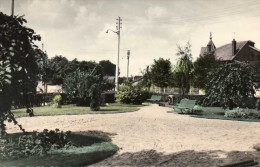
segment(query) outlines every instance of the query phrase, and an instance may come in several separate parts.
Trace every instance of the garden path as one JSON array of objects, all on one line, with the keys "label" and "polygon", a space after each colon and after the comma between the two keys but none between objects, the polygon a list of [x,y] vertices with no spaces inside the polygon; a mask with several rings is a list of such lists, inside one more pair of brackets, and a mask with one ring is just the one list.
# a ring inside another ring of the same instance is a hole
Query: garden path
[{"label": "garden path", "polygon": [[[117,134],[112,137],[112,142],[121,148],[119,153],[130,152],[136,152],[144,150],[149,150],[153,149],[159,152],[170,153],[188,150],[202,151],[213,150],[231,151],[235,150],[242,151],[252,151],[253,145],[259,143],[260,135],[260,122],[246,122],[223,120],[219,120],[195,118],[185,115],[180,115],[173,113],[171,108],[163,107],[159,107],[158,105],[152,104],[152,105],[143,107],[139,110],[135,112],[122,113],[116,114],[102,114],[74,115],[52,116],[29,117],[17,118],[18,122],[28,131],[58,128],[62,130],[69,130],[75,132],[93,130],[97,130]],[[19,132],[18,128],[8,123],[7,127],[8,133]]]}]

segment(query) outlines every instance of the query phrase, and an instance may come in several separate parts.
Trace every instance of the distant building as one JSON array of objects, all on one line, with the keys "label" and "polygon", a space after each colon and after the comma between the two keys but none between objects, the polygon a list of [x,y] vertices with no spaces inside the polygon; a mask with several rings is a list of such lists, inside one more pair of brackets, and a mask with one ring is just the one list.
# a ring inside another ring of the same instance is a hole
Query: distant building
[{"label": "distant building", "polygon": [[64,93],[64,91],[61,85],[47,85],[47,89],[46,91],[42,82],[38,82],[38,84],[36,90],[38,94],[47,93]]},{"label": "distant building", "polygon": [[216,48],[212,40],[212,36],[210,32],[210,41],[209,41],[207,46],[201,48],[200,56],[204,56],[206,55],[213,54],[216,60],[223,61],[234,61],[234,60],[247,62],[252,65],[254,65],[260,63],[260,50],[253,45],[255,44],[254,42],[249,40],[247,41],[241,41],[237,42],[234,38],[233,41],[230,43]]}]

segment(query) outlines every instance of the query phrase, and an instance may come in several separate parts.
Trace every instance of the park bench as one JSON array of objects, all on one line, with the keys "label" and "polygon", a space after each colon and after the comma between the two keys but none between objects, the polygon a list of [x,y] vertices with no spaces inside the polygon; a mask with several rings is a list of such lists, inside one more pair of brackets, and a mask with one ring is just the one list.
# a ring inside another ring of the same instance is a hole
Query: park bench
[{"label": "park bench", "polygon": [[185,111],[192,111],[196,103],[196,100],[191,100],[184,98],[186,99],[182,99],[179,104],[178,103],[175,107],[174,105],[173,108],[176,112],[181,113],[185,113]]},{"label": "park bench", "polygon": [[152,103],[156,102],[160,102],[162,98],[162,96],[160,95],[152,95],[150,99],[147,99],[148,102],[152,102]]}]

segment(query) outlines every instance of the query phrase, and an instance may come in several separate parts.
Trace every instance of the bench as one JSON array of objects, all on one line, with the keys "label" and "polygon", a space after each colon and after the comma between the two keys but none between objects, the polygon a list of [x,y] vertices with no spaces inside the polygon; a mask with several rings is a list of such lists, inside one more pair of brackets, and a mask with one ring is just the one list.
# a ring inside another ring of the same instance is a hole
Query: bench
[{"label": "bench", "polygon": [[179,104],[178,103],[175,107],[174,105],[173,108],[176,112],[181,113],[186,113],[186,111],[192,111],[196,103],[196,100],[191,100],[184,98],[186,99],[182,99]]},{"label": "bench", "polygon": [[150,99],[147,99],[148,102],[153,102],[151,103],[156,102],[160,102],[162,98],[162,96],[160,95],[152,95]]}]

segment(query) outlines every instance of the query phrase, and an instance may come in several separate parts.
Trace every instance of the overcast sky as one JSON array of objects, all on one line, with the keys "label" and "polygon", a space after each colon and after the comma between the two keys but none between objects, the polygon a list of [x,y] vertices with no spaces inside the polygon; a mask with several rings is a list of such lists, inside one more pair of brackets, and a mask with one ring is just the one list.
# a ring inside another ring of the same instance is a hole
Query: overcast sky
[{"label": "overcast sky", "polygon": [[[246,40],[254,40],[256,48],[260,48],[260,0],[153,0],[15,0],[15,15],[24,15],[28,22],[26,25],[34,30],[42,36],[42,41],[38,45],[44,44],[49,57],[57,55],[62,55],[70,60],[74,59],[90,61],[110,60],[111,62],[116,63],[117,55],[117,35],[113,33],[105,33],[107,29],[111,29],[116,30],[116,19],[119,15],[122,19],[121,41],[120,58],[120,66],[121,76],[126,75],[127,56],[127,50],[131,50],[130,61],[130,75],[136,75],[148,65],[152,64],[154,59],[163,58],[170,59],[174,65],[176,61],[177,44],[184,46],[189,40],[192,46],[192,52],[194,61],[198,57],[201,47],[208,44],[210,31],[213,35],[213,41],[216,47],[229,43],[235,38],[237,41]],[[11,0],[0,0],[0,11],[10,15],[11,12]]]}]

